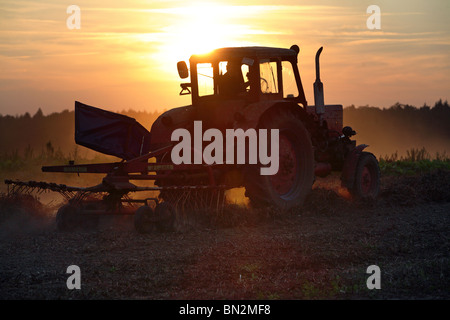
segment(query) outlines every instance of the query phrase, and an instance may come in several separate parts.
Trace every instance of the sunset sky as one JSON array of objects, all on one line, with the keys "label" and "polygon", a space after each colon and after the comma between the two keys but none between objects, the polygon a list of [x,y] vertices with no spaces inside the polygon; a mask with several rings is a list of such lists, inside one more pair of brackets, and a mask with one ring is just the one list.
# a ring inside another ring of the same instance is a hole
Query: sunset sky
[{"label": "sunset sky", "polygon": [[[2,0],[0,6],[0,114],[34,114],[39,107],[47,114],[65,109],[73,110],[75,100],[113,111],[130,109],[158,111],[189,104],[190,96],[179,97],[179,79],[176,70],[176,61],[187,60],[192,53],[209,50],[215,47],[256,45],[286,47],[297,44],[301,47],[299,65],[308,102],[313,105],[314,55],[319,46],[325,46],[321,58],[321,78],[324,83],[325,103],[347,105],[388,107],[397,102],[415,105],[432,104],[441,98],[447,101],[450,91],[450,0],[416,0],[376,1],[352,0],[331,1],[288,0],[270,1],[259,0],[235,1],[145,1],[141,0],[123,1],[113,0],[64,2],[59,0],[30,1]],[[369,30],[366,25],[368,5],[378,5],[381,10],[381,30]],[[73,3],[81,8],[81,29],[70,30],[65,23],[69,15],[65,10]]]}]

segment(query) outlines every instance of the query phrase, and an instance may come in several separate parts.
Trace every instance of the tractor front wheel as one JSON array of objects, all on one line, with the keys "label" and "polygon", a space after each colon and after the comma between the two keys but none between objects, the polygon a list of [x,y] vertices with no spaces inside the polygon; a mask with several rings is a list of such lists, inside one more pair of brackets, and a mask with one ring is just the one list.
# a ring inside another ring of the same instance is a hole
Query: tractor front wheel
[{"label": "tractor front wheel", "polygon": [[359,158],[355,173],[355,179],[353,188],[349,191],[357,198],[361,199],[372,200],[376,199],[379,193],[380,187],[380,170],[378,162],[376,158],[372,153],[366,152],[362,152]]}]

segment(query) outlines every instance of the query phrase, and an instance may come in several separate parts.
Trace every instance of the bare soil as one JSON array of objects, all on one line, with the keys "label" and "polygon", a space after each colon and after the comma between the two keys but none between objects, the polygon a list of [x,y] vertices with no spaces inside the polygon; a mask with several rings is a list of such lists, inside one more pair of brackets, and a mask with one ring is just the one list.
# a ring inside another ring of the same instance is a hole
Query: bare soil
[{"label": "bare soil", "polygon": [[[281,300],[316,299],[450,299],[450,171],[438,171],[410,177],[383,177],[380,199],[371,203],[351,200],[333,179],[318,181],[303,207],[282,214],[272,209],[258,211],[231,205],[226,208],[229,220],[201,221],[184,230],[164,233],[140,234],[134,230],[132,217],[102,217],[98,230],[81,230],[74,232],[57,232],[54,222],[54,210],[29,199],[10,199],[4,196],[0,204],[0,299],[163,299],[277,299]],[[66,271],[69,265],[78,265],[81,271],[81,290],[69,290],[65,284],[69,275]],[[366,272],[369,265],[378,265],[381,271],[381,290],[368,290],[366,283],[369,276]]]}]

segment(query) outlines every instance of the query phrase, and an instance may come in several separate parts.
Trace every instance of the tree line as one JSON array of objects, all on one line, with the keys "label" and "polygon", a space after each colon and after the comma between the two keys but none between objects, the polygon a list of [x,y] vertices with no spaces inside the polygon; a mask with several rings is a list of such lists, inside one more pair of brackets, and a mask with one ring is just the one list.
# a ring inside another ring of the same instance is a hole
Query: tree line
[{"label": "tree line", "polygon": [[[378,156],[388,155],[397,152],[401,154],[412,148],[420,148],[425,147],[430,153],[443,152],[450,153],[450,108],[447,101],[438,100],[433,106],[424,105],[419,107],[397,103],[390,107],[381,109],[373,106],[349,106],[344,108],[344,124],[352,127],[358,134],[354,137],[358,144],[363,143],[368,144],[371,152]],[[13,153],[19,155],[45,153],[59,152],[63,154],[71,153],[85,158],[94,156],[95,152],[75,144],[74,137],[74,111],[65,110],[61,112],[44,115],[40,108],[33,116],[28,113],[15,116],[0,114],[0,156],[4,158]],[[152,124],[160,114],[159,112],[138,111],[128,110],[120,113],[134,118],[145,127],[150,130]]]},{"label": "tree line", "polygon": [[450,153],[450,108],[448,102],[440,100],[432,106],[424,105],[420,107],[416,107],[411,105],[397,103],[390,107],[382,109],[374,107],[364,106],[359,107],[351,106],[344,109],[344,124],[352,126],[357,133],[355,137],[358,142],[368,144],[370,149],[378,156],[390,155],[396,152],[403,156],[410,148],[425,148],[433,157],[437,152],[441,153],[445,152]]}]

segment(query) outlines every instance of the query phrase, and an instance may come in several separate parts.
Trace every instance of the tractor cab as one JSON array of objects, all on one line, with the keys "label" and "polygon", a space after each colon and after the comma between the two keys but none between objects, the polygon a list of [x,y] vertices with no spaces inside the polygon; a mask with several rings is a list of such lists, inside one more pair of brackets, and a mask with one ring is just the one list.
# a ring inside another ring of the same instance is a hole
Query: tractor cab
[{"label": "tractor cab", "polygon": [[[180,78],[184,79],[190,77],[190,82],[181,84],[181,95],[192,94],[192,106],[198,110],[198,116],[204,120],[212,126],[224,127],[224,114],[232,115],[237,111],[250,104],[266,101],[283,100],[289,100],[306,106],[306,101],[297,65],[298,46],[293,46],[289,49],[262,47],[235,47],[218,49],[206,54],[191,56],[189,61],[190,69],[183,60],[177,65]],[[232,119],[227,119],[228,126]],[[222,122],[221,126],[218,122]]]}]

